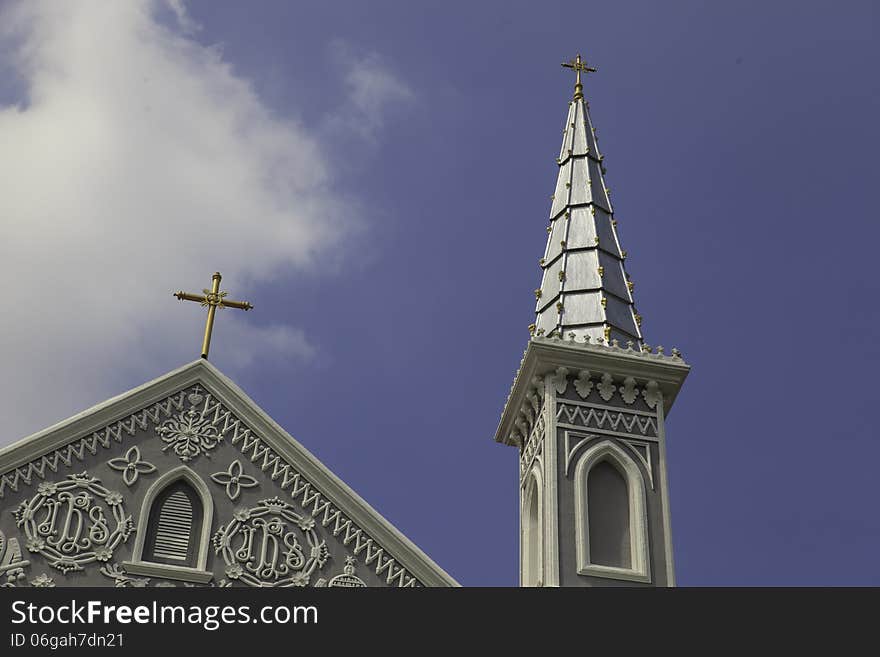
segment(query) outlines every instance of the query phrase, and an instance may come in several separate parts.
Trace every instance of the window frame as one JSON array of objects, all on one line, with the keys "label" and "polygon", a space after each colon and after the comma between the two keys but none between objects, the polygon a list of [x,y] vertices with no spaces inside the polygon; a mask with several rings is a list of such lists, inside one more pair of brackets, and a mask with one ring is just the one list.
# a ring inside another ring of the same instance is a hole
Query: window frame
[{"label": "window frame", "polygon": [[[636,461],[611,439],[603,439],[590,446],[578,457],[575,468],[575,507],[577,570],[579,575],[616,579],[647,583],[651,583],[650,554],[645,481],[643,474]],[[610,462],[626,480],[628,495],[631,568],[615,567],[592,563],[590,559],[589,534],[588,478],[592,468],[602,462]]]},{"label": "window frame", "polygon": [[[122,563],[128,573],[200,583],[208,583],[213,577],[213,573],[206,570],[213,515],[213,500],[209,489],[202,478],[187,466],[181,465],[167,472],[153,483],[147,491],[142,503],[131,561]],[[182,479],[192,485],[202,503],[201,528],[192,527],[197,540],[196,549],[195,567],[177,565],[144,560],[143,555],[151,513],[157,498],[166,489]]]}]

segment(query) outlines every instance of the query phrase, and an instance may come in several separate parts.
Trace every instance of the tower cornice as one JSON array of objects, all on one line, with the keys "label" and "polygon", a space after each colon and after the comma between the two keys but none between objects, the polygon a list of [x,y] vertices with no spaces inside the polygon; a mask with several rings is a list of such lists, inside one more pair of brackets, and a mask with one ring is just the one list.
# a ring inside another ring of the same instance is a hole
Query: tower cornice
[{"label": "tower cornice", "polygon": [[640,351],[631,347],[620,347],[615,339],[611,345],[578,341],[556,337],[533,336],[527,346],[495,434],[496,442],[520,447],[522,439],[521,431],[517,426],[517,419],[528,415],[529,394],[541,385],[544,377],[560,374],[560,368],[564,368],[568,375],[578,376],[581,371],[589,372],[596,376],[610,375],[615,382],[622,382],[631,377],[639,385],[645,386],[654,381],[661,396],[664,416],[669,413],[680,389],[690,370],[690,365],[686,363],[676,349],[668,356],[660,346],[655,352],[647,346]]}]

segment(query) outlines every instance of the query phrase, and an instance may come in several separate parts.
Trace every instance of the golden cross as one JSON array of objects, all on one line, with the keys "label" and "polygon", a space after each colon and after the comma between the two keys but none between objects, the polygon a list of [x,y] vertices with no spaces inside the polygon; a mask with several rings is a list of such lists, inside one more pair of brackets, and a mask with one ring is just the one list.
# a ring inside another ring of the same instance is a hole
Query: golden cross
[{"label": "golden cross", "polygon": [[576,81],[574,99],[577,100],[583,98],[583,89],[581,81],[581,72],[588,73],[597,71],[597,68],[591,67],[587,65],[586,61],[582,60],[581,55],[578,53],[575,59],[568,62],[562,63],[562,66],[573,69],[576,73]]},{"label": "golden cross", "polygon": [[203,289],[204,296],[179,291],[172,295],[181,300],[194,301],[208,307],[208,312],[201,357],[207,360],[216,308],[228,307],[241,309],[246,311],[254,307],[248,302],[234,301],[225,299],[227,293],[219,290],[221,278],[221,274],[217,271],[212,278],[212,290]]}]

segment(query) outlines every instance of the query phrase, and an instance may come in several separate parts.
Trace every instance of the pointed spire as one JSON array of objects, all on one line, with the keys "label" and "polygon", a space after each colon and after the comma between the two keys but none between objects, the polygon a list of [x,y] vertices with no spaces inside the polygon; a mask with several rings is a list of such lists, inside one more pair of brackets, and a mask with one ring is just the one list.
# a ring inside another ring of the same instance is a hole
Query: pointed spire
[{"label": "pointed spire", "polygon": [[609,191],[605,185],[603,157],[599,152],[596,135],[583,94],[581,73],[596,72],[579,56],[563,65],[576,71],[576,82],[563,133],[562,146],[557,162],[559,170],[555,192],[552,197],[547,245],[540,263],[543,273],[541,287],[534,292],[537,299],[534,331],[543,334],[576,335],[576,339],[601,339],[606,343],[615,338],[625,344],[629,339],[641,346],[641,318],[635,310],[632,292],[634,287],[624,268],[626,253],[620,246]]}]

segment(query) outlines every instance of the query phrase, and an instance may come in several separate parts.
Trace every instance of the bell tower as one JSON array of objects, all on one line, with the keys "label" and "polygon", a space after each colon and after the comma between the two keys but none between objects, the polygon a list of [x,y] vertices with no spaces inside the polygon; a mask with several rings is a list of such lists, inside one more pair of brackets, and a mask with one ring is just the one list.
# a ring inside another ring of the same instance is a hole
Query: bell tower
[{"label": "bell tower", "polygon": [[536,320],[494,439],[520,451],[520,585],[525,586],[674,586],[674,575],[666,462],[665,419],[690,369],[676,349],[652,348],[643,342],[640,317],[633,302],[634,285],[625,270],[626,251],[621,248],[609,192],[604,182],[605,167],[583,92],[581,76],[596,71],[578,56],[564,65],[576,73],[575,93],[569,103],[559,158],[557,184],[552,198],[546,248],[539,262],[543,278],[536,292]]}]

